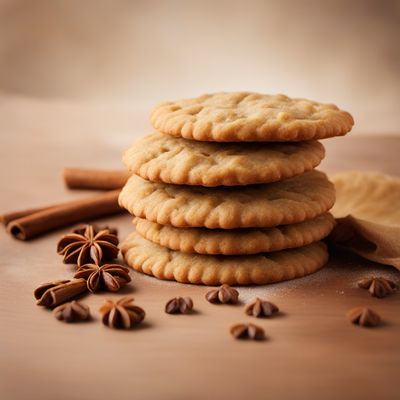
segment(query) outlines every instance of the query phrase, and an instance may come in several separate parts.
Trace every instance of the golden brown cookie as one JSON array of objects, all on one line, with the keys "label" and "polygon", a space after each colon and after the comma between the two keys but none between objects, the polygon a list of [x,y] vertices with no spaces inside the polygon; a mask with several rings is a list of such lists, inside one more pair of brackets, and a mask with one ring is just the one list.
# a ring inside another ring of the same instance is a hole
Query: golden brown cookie
[{"label": "golden brown cookie", "polygon": [[325,244],[318,242],[299,248],[270,253],[246,256],[220,256],[191,254],[174,251],[150,242],[134,232],[123,243],[121,249],[127,264],[136,270],[161,279],[188,283],[212,285],[228,284],[233,285],[267,284],[302,277],[312,273],[323,267],[328,259],[328,253]]},{"label": "golden brown cookie", "polygon": [[324,104],[305,99],[291,98],[281,94],[277,95],[270,95],[245,92],[238,92],[208,94],[195,98],[176,101],[163,102],[154,108],[151,114],[151,120],[153,127],[160,131],[173,136],[205,141],[300,141],[325,138],[343,135],[350,131],[354,123],[352,116],[347,112],[341,110],[332,104]]},{"label": "golden brown cookie", "polygon": [[165,225],[172,225],[178,227],[198,227],[230,229],[235,228],[260,227],[270,227],[296,223],[311,219],[326,212],[333,206],[335,199],[335,190],[324,173],[315,170],[283,181],[260,185],[253,185],[241,187],[225,187],[207,188],[199,186],[183,186],[149,182],[135,175],[130,178],[121,192],[119,199],[120,205],[128,210],[132,215]]},{"label": "golden brown cookie", "polygon": [[278,181],[301,174],[314,168],[321,162],[325,154],[323,145],[316,141],[293,143],[230,143],[200,142],[179,138],[175,138],[157,132],[146,136],[138,141],[124,153],[123,160],[129,170],[145,179],[155,182],[208,186],[235,185],[243,185]]},{"label": "golden brown cookie", "polygon": [[162,225],[139,218],[135,218],[136,231],[143,237],[155,243],[173,250],[189,253],[235,255],[254,254],[304,246],[322,239],[328,235],[334,227],[335,221],[331,214],[327,213],[313,219],[295,224],[261,229],[248,228],[230,230],[226,229],[188,228],[177,228],[170,225]]}]

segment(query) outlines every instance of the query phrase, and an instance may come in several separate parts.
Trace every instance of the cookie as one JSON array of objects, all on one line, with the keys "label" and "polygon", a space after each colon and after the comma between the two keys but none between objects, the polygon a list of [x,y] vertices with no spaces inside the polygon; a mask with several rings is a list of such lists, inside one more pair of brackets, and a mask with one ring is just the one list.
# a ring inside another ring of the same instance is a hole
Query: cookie
[{"label": "cookie", "polygon": [[249,256],[221,256],[189,254],[171,250],[148,241],[135,232],[130,235],[121,246],[122,252],[127,264],[136,270],[160,279],[169,280],[175,280],[179,282],[212,285],[228,284],[233,285],[267,284],[302,277],[321,269],[328,259],[328,253],[325,244],[318,242],[299,248]]},{"label": "cookie", "polygon": [[208,186],[231,186],[273,182],[301,174],[314,168],[321,162],[325,154],[323,145],[316,141],[293,143],[246,143],[242,144],[234,143],[199,142],[179,138],[175,138],[159,133],[153,133],[141,139],[125,152],[123,160],[129,170],[145,179],[155,182]]},{"label": "cookie", "polygon": [[195,98],[176,101],[163,102],[154,108],[151,114],[151,123],[155,129],[173,136],[202,141],[299,141],[320,139],[343,135],[350,131],[354,123],[352,116],[347,112],[341,110],[333,104],[324,104],[300,98],[290,98],[284,95],[270,95],[245,92],[238,92],[208,94]]},{"label": "cookie", "polygon": [[235,229],[231,230],[199,228],[178,228],[168,225],[162,225],[139,218],[135,218],[136,231],[143,237],[155,243],[173,250],[189,253],[235,255],[254,254],[304,246],[322,239],[328,235],[334,227],[335,222],[332,214],[326,213],[314,219],[290,225],[284,225],[272,228],[244,229]]},{"label": "cookie", "polygon": [[335,199],[335,191],[333,186],[322,172],[314,170],[304,174],[278,182],[260,185],[253,185],[241,187],[222,187],[209,188],[198,186],[182,186],[149,182],[135,175],[130,178],[119,196],[119,204],[128,210],[132,215],[165,225],[172,225],[178,227],[198,227],[230,229],[235,228],[258,227],[269,227],[300,222],[311,219],[326,212],[333,206]]}]

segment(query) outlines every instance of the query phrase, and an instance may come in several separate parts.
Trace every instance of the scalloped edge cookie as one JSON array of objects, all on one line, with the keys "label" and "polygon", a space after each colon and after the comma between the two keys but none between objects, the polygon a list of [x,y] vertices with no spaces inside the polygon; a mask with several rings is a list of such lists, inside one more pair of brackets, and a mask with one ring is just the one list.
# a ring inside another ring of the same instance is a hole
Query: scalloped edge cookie
[{"label": "scalloped edge cookie", "polygon": [[168,225],[162,225],[139,218],[134,219],[136,232],[146,239],[161,246],[174,250],[188,253],[234,255],[254,254],[304,246],[320,240],[329,235],[335,225],[335,220],[331,214],[327,213],[313,219],[295,224],[261,229],[238,229],[230,230],[199,228],[178,228]]},{"label": "scalloped edge cookie", "polygon": [[235,285],[268,284],[302,277],[317,271],[325,265],[329,257],[326,245],[320,241],[300,248],[256,255],[244,256],[221,256],[190,254],[174,251],[150,242],[134,232],[121,245],[122,253],[127,264],[136,270],[163,280],[173,280],[184,283],[212,285],[228,284]]},{"label": "scalloped edge cookie", "polygon": [[217,187],[209,188],[198,186],[182,186],[160,183],[149,182],[136,175],[132,175],[121,192],[119,198],[119,205],[128,210],[132,215],[165,225],[172,225],[178,227],[198,227],[230,229],[237,228],[271,227],[280,225],[293,224],[314,218],[326,212],[333,206],[335,199],[335,189],[324,173],[314,170],[304,174],[278,182],[260,185],[233,187]]},{"label": "scalloped edge cookie", "polygon": [[352,116],[347,112],[332,104],[325,104],[301,98],[291,98],[282,94],[274,95],[261,94],[249,92],[221,92],[212,94],[206,94],[195,98],[164,102],[155,107],[151,113],[150,119],[154,128],[169,135],[202,141],[297,141],[321,139],[343,135],[350,131],[354,123]]},{"label": "scalloped edge cookie", "polygon": [[146,136],[136,142],[124,153],[123,162],[130,171],[150,181],[178,184],[209,186],[230,186],[272,182],[286,179],[313,169],[321,162],[325,155],[325,151],[322,144],[316,141],[292,143],[225,143],[193,141],[181,138],[176,138],[157,132]]}]

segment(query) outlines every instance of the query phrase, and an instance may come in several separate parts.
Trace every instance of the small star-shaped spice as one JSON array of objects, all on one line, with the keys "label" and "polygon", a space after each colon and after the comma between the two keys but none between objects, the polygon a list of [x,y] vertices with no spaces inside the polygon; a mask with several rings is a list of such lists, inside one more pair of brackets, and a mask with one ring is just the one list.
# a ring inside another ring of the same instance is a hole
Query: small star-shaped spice
[{"label": "small star-shaped spice", "polygon": [[102,320],[103,324],[111,328],[118,329],[129,329],[139,324],[144,320],[145,316],[145,311],[140,307],[133,304],[134,300],[132,297],[124,297],[119,300],[115,302],[111,300],[107,300],[100,309],[100,311],[102,314]]},{"label": "small star-shaped spice", "polygon": [[193,302],[191,298],[189,297],[177,297],[172,299],[167,302],[165,308],[165,312],[169,314],[176,314],[180,313],[183,314],[187,314],[191,312],[193,308]]},{"label": "small star-shaped spice", "polygon": [[270,317],[274,314],[280,311],[279,310],[279,309],[275,304],[268,301],[263,300],[259,298],[256,298],[252,303],[248,304],[245,308],[245,313],[250,316],[253,316],[259,318],[266,317]]},{"label": "small star-shaped spice", "polygon": [[93,293],[102,290],[113,292],[117,292],[124,285],[131,281],[128,268],[118,264],[105,264],[102,266],[95,264],[86,264],[78,268],[78,269],[74,276],[76,278],[82,278],[86,280],[88,290]]},{"label": "small star-shaped spice", "polygon": [[[99,226],[95,224],[91,224],[95,232],[99,232],[103,230],[108,230],[110,234],[117,236],[118,236],[118,230],[115,228],[110,227],[106,226],[99,227]],[[84,234],[84,233],[87,228],[87,226],[90,224],[83,224],[78,226],[73,229],[73,233]]]},{"label": "small star-shaped spice", "polygon": [[88,306],[77,301],[73,301],[71,302],[65,303],[55,308],[53,311],[54,316],[59,320],[69,323],[72,322],[76,322],[88,320],[90,317],[90,311]]},{"label": "small star-shaped spice", "polygon": [[231,333],[234,338],[239,339],[263,340],[265,339],[265,333],[263,329],[263,328],[253,324],[248,324],[240,323],[242,324],[237,324],[232,326],[230,330]]},{"label": "small star-shaped spice", "polygon": [[55,307],[72,299],[86,292],[87,288],[86,281],[83,279],[76,279],[72,280],[62,280],[41,284],[34,292],[34,296],[37,300],[36,304],[42,306],[46,307],[51,308]]},{"label": "small star-shaped spice", "polygon": [[379,325],[381,321],[381,319],[379,315],[371,309],[366,307],[357,307],[348,311],[347,316],[350,321],[355,324],[365,327],[373,327]]},{"label": "small star-shaped spice", "polygon": [[80,266],[92,262],[100,264],[102,260],[110,260],[114,259],[118,256],[119,250],[118,246],[119,241],[115,230],[108,228],[101,228],[91,225],[87,225],[84,227],[80,227],[76,229],[71,233],[63,236],[60,240],[57,246],[57,250],[59,254],[64,256],[64,263],[78,264]]},{"label": "small star-shaped spice", "polygon": [[398,285],[394,282],[390,280],[380,277],[374,277],[372,278],[368,278],[361,280],[358,284],[359,287],[368,290],[372,296],[379,298],[385,297],[389,294],[395,293],[393,292],[398,289]]},{"label": "small star-shaped spice", "polygon": [[214,289],[208,292],[205,297],[210,303],[217,303],[226,304],[228,303],[233,304],[237,304],[238,302],[239,292],[235,289],[231,287],[227,284],[223,284],[220,288],[216,289]]}]

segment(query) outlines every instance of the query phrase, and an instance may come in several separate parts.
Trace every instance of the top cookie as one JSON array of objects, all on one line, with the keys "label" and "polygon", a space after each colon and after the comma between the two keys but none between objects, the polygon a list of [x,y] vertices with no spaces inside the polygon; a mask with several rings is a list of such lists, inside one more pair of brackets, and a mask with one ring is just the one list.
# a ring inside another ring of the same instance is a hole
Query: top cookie
[{"label": "top cookie", "polygon": [[331,104],[324,104],[304,99],[290,98],[284,95],[267,95],[248,92],[236,92],[228,93],[222,92],[213,94],[208,94],[195,98],[176,101],[164,102],[154,108],[150,117],[152,125],[158,130],[169,135],[202,141],[300,141],[325,138],[343,135],[350,131],[354,123],[352,116],[348,113]]},{"label": "top cookie", "polygon": [[155,182],[207,186],[231,186],[273,182],[299,175],[316,167],[324,157],[324,147],[318,141],[312,141],[293,143],[230,143],[201,142],[172,137],[157,132],[146,136],[138,141],[125,152],[123,160],[130,171],[137,174],[143,178]]}]

